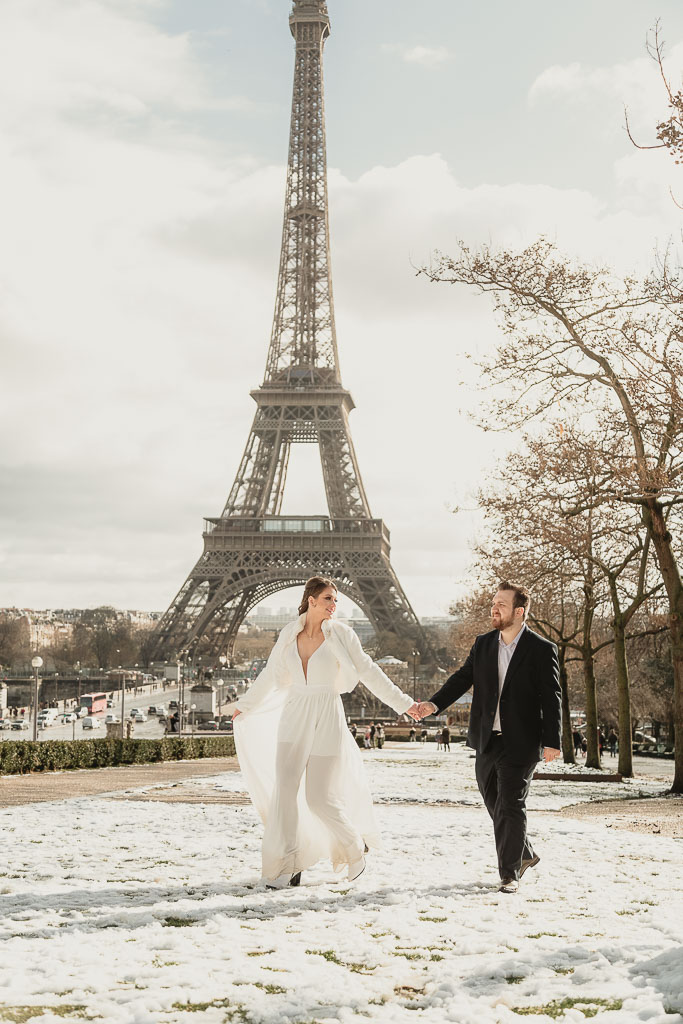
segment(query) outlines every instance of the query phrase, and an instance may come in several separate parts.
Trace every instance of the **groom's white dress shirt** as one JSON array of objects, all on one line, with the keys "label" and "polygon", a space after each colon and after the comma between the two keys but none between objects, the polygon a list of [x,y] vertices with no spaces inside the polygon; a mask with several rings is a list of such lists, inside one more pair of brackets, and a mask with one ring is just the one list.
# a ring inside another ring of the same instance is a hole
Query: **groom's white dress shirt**
[{"label": "groom's white dress shirt", "polygon": [[507,646],[503,641],[501,632],[499,632],[498,657],[498,674],[499,688],[498,703],[492,729],[495,732],[502,733],[500,715],[500,698],[503,688],[507,671],[518,642],[524,631],[527,627],[524,624],[516,637]]}]

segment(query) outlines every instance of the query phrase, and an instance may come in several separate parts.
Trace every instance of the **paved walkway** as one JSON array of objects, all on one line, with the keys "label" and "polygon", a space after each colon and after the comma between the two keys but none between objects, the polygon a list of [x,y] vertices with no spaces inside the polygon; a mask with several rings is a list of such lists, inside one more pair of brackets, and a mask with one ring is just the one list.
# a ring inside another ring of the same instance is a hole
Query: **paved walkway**
[{"label": "paved walkway", "polygon": [[189,761],[177,761],[96,769],[0,776],[0,807],[4,807],[125,791],[146,786],[171,786],[189,779],[214,776],[224,772],[238,770],[237,758],[211,758]]}]

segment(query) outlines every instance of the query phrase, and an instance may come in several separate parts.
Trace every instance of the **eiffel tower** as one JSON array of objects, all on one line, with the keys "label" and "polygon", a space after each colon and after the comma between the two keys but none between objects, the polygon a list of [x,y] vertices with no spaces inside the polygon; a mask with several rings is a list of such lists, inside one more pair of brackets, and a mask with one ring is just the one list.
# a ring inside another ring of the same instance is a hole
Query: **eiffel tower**
[{"label": "eiffel tower", "polygon": [[[296,43],[295,68],[284,223],[274,321],[263,384],[251,393],[258,408],[230,496],[220,517],[205,520],[204,552],[157,627],[155,658],[202,654],[205,664],[223,653],[231,657],[238,629],[250,610],[267,597],[317,574],[333,578],[341,591],[363,610],[376,631],[389,631],[417,643],[424,654],[429,651],[428,642],[390,563],[389,531],[381,519],[372,518],[349,428],[349,414],[355,405],[349,392],[343,387],[339,370],[330,267],[328,203],[323,81],[323,47],[331,31],[326,0],[294,0],[289,26]],[[291,445],[300,443],[318,444],[329,515],[289,517],[280,515]]]}]

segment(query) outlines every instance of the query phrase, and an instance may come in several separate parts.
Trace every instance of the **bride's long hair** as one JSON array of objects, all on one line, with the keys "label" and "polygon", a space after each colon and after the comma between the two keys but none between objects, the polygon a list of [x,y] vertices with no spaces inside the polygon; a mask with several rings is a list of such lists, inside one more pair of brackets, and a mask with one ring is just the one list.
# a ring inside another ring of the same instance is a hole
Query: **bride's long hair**
[{"label": "bride's long hair", "polygon": [[309,605],[309,597],[316,597],[324,590],[329,587],[338,592],[338,588],[332,579],[319,576],[313,576],[306,582],[302,600],[298,609],[299,615],[304,614],[308,611]]}]

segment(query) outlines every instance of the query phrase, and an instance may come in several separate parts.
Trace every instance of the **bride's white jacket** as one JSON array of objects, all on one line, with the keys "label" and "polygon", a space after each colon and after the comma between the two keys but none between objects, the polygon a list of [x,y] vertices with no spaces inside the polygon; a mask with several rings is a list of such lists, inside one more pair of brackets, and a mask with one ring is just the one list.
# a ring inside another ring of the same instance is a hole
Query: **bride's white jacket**
[{"label": "bride's white jacket", "polygon": [[[355,632],[345,624],[332,620],[326,620],[321,624],[326,643],[330,644],[341,668],[337,678],[338,693],[351,692],[360,680],[377,697],[399,714],[405,712],[413,703],[413,699],[396,686],[363,649]],[[291,686],[293,681],[284,655],[290,645],[294,643],[305,625],[305,614],[283,628],[263,670],[246,693],[236,703],[235,707],[242,713],[256,709],[275,690],[284,690]]]}]

